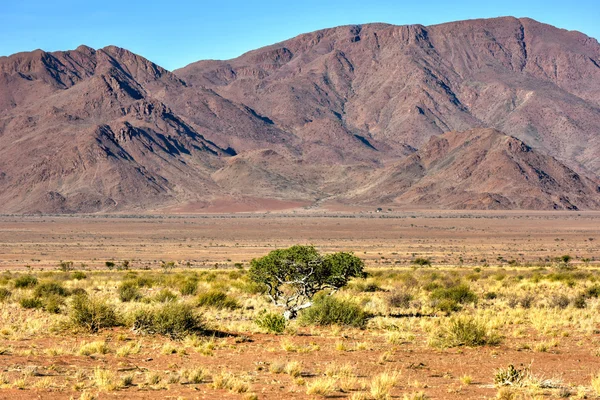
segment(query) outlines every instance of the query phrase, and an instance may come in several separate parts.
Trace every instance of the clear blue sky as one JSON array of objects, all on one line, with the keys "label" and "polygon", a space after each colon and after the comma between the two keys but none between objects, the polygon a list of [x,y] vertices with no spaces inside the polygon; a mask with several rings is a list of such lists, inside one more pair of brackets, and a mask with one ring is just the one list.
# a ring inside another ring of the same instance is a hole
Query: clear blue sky
[{"label": "clear blue sky", "polygon": [[577,30],[596,38],[600,38],[600,0],[504,0],[500,1],[472,0],[461,1],[347,0],[250,1],[232,0],[195,1],[109,0],[100,1],[0,0],[0,56],[40,48],[48,51],[74,49],[82,43],[97,49],[112,44],[129,49],[169,69],[174,69],[201,59],[225,59],[237,56],[246,51],[283,40],[309,31],[341,25],[380,22],[396,24],[434,24],[464,19],[504,16],[528,17],[566,29]]}]

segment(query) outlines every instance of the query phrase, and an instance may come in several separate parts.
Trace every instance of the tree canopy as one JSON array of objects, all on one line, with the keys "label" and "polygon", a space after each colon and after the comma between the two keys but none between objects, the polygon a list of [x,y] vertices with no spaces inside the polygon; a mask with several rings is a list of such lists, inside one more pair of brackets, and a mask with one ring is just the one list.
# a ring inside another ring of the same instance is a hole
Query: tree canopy
[{"label": "tree canopy", "polygon": [[348,283],[351,278],[364,276],[364,264],[362,260],[351,253],[343,252],[322,255],[312,246],[296,245],[286,249],[277,249],[263,257],[252,260],[249,275],[252,280],[263,285],[266,293],[275,305],[284,308],[284,314],[287,319],[295,318],[299,310],[312,306],[312,299],[319,291],[328,290],[331,295]]}]

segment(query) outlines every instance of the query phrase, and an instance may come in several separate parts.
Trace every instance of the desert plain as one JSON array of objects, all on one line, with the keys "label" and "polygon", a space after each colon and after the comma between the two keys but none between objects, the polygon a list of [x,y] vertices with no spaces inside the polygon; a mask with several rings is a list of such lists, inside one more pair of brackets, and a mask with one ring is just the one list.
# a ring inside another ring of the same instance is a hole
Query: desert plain
[{"label": "desert plain", "polygon": [[[600,394],[600,212],[375,210],[315,211],[301,210],[263,213],[184,215],[2,215],[0,221],[0,399],[137,399],[152,398],[193,399],[432,399],[495,398],[506,399],[597,398]],[[323,253],[352,252],[364,261],[368,277],[353,280],[333,297],[360,309],[358,319],[338,323],[300,317],[279,330],[257,322],[261,317],[280,313],[247,277],[249,262],[273,250],[299,244],[314,246]],[[187,304],[202,321],[203,331],[172,336],[139,330],[129,321],[138,310],[155,310],[172,304]],[[111,308],[115,321],[95,329],[76,325],[73,313],[76,294],[82,294]]]}]

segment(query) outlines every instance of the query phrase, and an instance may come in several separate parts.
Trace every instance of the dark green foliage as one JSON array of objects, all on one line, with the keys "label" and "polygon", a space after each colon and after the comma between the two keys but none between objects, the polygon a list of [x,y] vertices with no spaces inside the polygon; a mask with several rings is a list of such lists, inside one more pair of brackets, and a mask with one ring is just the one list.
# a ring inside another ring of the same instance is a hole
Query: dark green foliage
[{"label": "dark green foliage", "polygon": [[82,280],[87,278],[87,275],[84,273],[80,271],[76,271],[71,274],[72,279],[78,280]]},{"label": "dark green foliage", "polygon": [[4,288],[0,288],[0,302],[7,301],[5,300],[9,299],[12,294],[9,289]]},{"label": "dark green foliage", "polygon": [[118,320],[117,315],[113,307],[100,298],[91,298],[87,296],[74,296],[72,302],[70,312],[70,317],[73,324],[86,329],[92,332],[97,332],[103,328],[113,327],[118,325]]},{"label": "dark green foliage", "polygon": [[369,315],[359,306],[352,302],[344,300],[340,300],[332,296],[327,296],[321,295],[316,297],[313,306],[302,311],[300,318],[300,323],[304,325],[318,325],[322,326],[337,325],[349,326],[363,328],[366,324]]},{"label": "dark green foliage", "polygon": [[265,330],[272,333],[280,333],[284,332],[286,325],[286,321],[285,317],[280,314],[264,312],[258,316],[255,320],[256,325]]},{"label": "dark green foliage", "polygon": [[56,282],[45,282],[36,286],[34,292],[34,296],[39,298],[42,297],[47,297],[53,295],[64,297],[68,296],[70,294],[69,291],[60,284]]},{"label": "dark green foliage", "polygon": [[234,299],[230,297],[225,293],[219,290],[212,290],[207,292],[199,294],[197,301],[197,305],[200,306],[211,307],[219,309],[234,309],[239,308],[238,302]]},{"label": "dark green foliage", "polygon": [[167,289],[162,289],[161,291],[156,294],[153,298],[154,301],[157,302],[163,303],[176,301],[177,299],[177,295],[171,291]]},{"label": "dark green foliage", "polygon": [[115,267],[115,263],[112,261],[107,261],[106,260],[105,265],[107,268],[107,269],[111,270]]},{"label": "dark green foliage", "polygon": [[298,245],[285,249],[279,249],[272,251],[264,257],[252,260],[250,264],[249,277],[252,281],[262,285],[266,293],[276,305],[284,307],[286,317],[294,318],[298,310],[302,309],[319,292],[327,289],[336,290],[347,285],[350,279],[365,276],[363,261],[351,253],[339,252],[323,256],[312,246],[305,246]]},{"label": "dark green foliage", "polygon": [[119,297],[119,299],[123,302],[138,301],[143,297],[139,291],[137,282],[133,280],[129,280],[121,283],[117,290]]},{"label": "dark green foliage", "polygon": [[38,298],[32,297],[28,297],[30,298],[22,298],[19,303],[23,308],[30,309],[34,309],[40,308],[44,307],[42,301]]},{"label": "dark green foliage", "polygon": [[36,277],[32,275],[23,275],[15,279],[14,284],[15,288],[29,288],[33,287],[37,285],[38,281]]},{"label": "dark green foliage", "polygon": [[168,302],[155,309],[141,309],[136,311],[133,315],[132,321],[133,329],[142,333],[164,335],[174,339],[178,339],[187,335],[200,332],[204,330],[204,323],[202,318],[191,306],[187,304]]}]

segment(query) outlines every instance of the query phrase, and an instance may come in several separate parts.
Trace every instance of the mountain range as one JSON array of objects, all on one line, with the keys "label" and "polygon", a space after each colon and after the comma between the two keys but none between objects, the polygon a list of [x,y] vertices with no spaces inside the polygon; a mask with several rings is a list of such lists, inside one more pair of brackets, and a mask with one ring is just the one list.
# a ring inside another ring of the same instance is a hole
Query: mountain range
[{"label": "mountain range", "polygon": [[600,44],[580,32],[566,31],[525,18],[504,18],[462,21],[433,26],[372,24],[340,27],[313,32],[224,61],[200,61],[171,72],[132,52],[113,46],[97,49],[81,46],[72,51],[46,52],[39,50],[0,58],[0,213],[143,212],[161,210],[210,210],[223,205],[270,208],[298,206],[348,205],[474,209],[600,209]]}]

